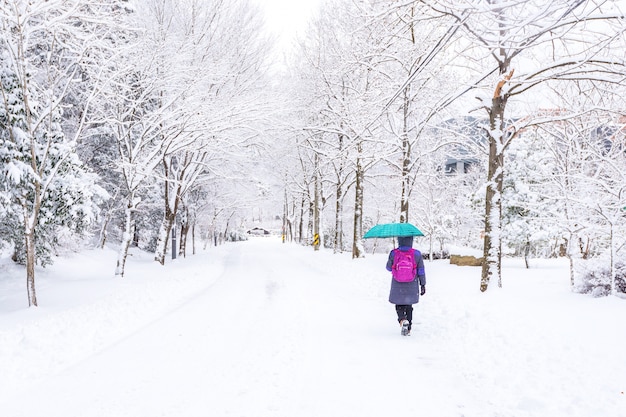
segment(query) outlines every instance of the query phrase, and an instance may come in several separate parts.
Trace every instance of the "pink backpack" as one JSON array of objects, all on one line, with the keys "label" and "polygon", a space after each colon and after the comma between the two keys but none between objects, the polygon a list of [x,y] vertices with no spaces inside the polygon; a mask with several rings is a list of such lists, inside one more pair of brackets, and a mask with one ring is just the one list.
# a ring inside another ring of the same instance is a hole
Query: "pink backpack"
[{"label": "pink backpack", "polygon": [[414,252],[416,251],[412,248],[407,251],[401,251],[397,249],[394,249],[394,258],[392,266],[392,275],[395,280],[399,282],[410,282],[415,279],[417,266],[415,261]]}]

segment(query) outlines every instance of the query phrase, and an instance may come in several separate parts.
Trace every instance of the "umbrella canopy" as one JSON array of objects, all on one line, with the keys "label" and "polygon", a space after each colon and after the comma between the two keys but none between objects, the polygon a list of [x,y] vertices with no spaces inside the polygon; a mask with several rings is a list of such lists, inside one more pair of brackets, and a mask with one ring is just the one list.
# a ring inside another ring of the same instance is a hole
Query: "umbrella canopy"
[{"label": "umbrella canopy", "polygon": [[420,236],[424,236],[422,232],[418,228],[411,224],[407,223],[388,223],[386,224],[378,224],[371,228],[364,236],[364,238],[382,238],[399,237]]}]

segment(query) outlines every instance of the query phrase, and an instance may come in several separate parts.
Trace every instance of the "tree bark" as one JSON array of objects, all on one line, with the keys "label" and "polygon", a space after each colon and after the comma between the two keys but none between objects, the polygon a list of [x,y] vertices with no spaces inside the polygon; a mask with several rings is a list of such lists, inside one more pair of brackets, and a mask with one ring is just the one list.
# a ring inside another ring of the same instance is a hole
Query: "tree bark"
[{"label": "tree bark", "polygon": [[336,200],[335,223],[334,250],[334,253],[339,253],[343,251],[343,241],[342,237],[343,233],[343,223],[342,219],[343,209],[343,190],[341,184],[338,182],[336,185]]},{"label": "tree bark", "polygon": [[338,149],[340,156],[339,166],[336,169],[336,179],[335,192],[336,196],[335,219],[335,230],[333,246],[334,246],[334,253],[339,253],[343,251],[343,201],[344,195],[343,191],[342,178],[344,174],[343,149],[344,136],[339,133],[338,138],[339,145]]},{"label": "tree bark", "polygon": [[298,224],[298,241],[301,245],[303,241],[304,221],[304,215],[305,199],[304,194],[301,199],[300,206],[300,212]]},{"label": "tree bark", "polygon": [[163,161],[165,176],[164,202],[165,206],[164,211],[164,216],[160,230],[157,239],[157,243],[155,255],[155,261],[159,262],[161,265],[165,265],[165,261],[168,243],[172,227],[175,221],[178,208],[180,191],[180,186],[173,184],[173,191],[170,190],[170,175],[172,175],[170,171],[171,165],[166,157]]},{"label": "tree bark", "polygon": [[135,208],[133,205],[134,194],[129,195],[129,201],[127,207],[125,211],[125,225],[121,244],[120,249],[118,253],[118,257],[116,266],[115,275],[123,278],[125,270],[125,265],[131,241],[131,237],[133,217],[133,212]]},{"label": "tree bark", "polygon": [[286,241],[287,228],[288,206],[287,189],[285,184],[284,194],[283,209],[282,228],[281,239],[282,243],[285,243]]},{"label": "tree bark", "polygon": [[176,216],[174,212],[167,206],[163,220],[158,234],[157,241],[157,249],[155,255],[155,261],[159,262],[161,265],[165,265],[165,261],[168,244],[172,227]]},{"label": "tree bark", "polygon": [[314,195],[313,218],[313,247],[315,251],[319,251],[321,242],[320,229],[320,210],[321,198],[320,194],[321,192],[320,188],[319,171],[319,156],[316,152],[315,157],[315,165],[314,188]]},{"label": "tree bark", "polygon": [[179,251],[179,255],[186,258],[187,239],[188,233],[190,228],[188,219],[187,208],[184,211],[185,214],[181,222],[180,240]]},{"label": "tree bark", "polygon": [[359,155],[356,160],[355,185],[355,195],[354,218],[353,237],[352,258],[362,258],[364,255],[364,251],[361,242],[363,234],[362,232],[363,212],[363,185],[364,175],[360,153],[362,144],[358,143],[358,151]]},{"label": "tree bark", "polygon": [[27,274],[27,291],[29,306],[38,306],[35,285],[35,241],[34,230],[31,230],[25,233],[26,255],[27,260],[26,264]]},{"label": "tree bark", "polygon": [[408,134],[409,105],[410,107],[408,87],[404,91],[403,116],[402,148],[401,194],[400,209],[400,223],[408,223],[409,219],[409,208],[410,186],[409,182],[411,151],[411,147]]},{"label": "tree bark", "polygon": [[487,290],[491,277],[495,274],[498,279],[498,286],[502,287],[501,274],[502,244],[501,232],[502,228],[502,202],[504,158],[505,126],[504,115],[508,96],[502,93],[502,86],[514,75],[512,71],[504,76],[495,89],[491,107],[489,109],[490,129],[488,133],[489,147],[489,160],[485,204],[485,221],[483,259],[480,289],[483,292]]},{"label": "tree bark", "polygon": [[192,226],[191,225],[192,243],[192,254],[195,255],[196,253],[196,243],[195,234],[196,224],[195,220]]}]

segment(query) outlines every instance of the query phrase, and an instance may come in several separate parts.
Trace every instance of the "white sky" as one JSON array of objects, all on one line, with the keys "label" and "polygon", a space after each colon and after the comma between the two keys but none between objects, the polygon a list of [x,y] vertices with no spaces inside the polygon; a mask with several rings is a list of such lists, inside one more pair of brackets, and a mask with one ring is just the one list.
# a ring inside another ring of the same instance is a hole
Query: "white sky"
[{"label": "white sky", "polygon": [[322,0],[253,0],[260,5],[265,12],[265,19],[269,30],[279,37],[280,48],[286,50],[290,45],[298,34],[302,33],[311,17],[316,13],[321,4]]}]

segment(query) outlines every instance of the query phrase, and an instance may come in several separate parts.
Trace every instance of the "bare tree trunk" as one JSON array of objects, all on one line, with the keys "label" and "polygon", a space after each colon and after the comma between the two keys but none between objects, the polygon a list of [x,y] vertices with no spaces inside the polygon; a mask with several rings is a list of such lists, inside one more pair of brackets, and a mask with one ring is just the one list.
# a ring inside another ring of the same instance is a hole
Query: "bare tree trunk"
[{"label": "bare tree trunk", "polygon": [[187,209],[185,209],[185,214],[181,222],[180,242],[179,251],[179,255],[185,257],[186,257],[187,238],[190,227],[189,224],[187,212]]},{"label": "bare tree trunk", "polygon": [[[26,259],[27,285],[27,294],[29,306],[38,306],[35,285],[36,239],[35,231],[42,202],[41,197],[41,185],[38,180],[34,182],[34,199],[32,207],[32,213],[29,213],[27,202],[22,202],[23,206],[24,237],[25,241]],[[33,168],[37,167],[33,163]]]},{"label": "bare tree trunk", "polygon": [[615,269],[615,247],[613,227],[613,223],[609,221],[610,227],[610,268],[611,274],[610,287],[610,291],[611,295],[617,295],[616,280],[616,276],[617,272]]},{"label": "bare tree trunk", "polygon": [[98,247],[99,247],[104,250],[108,236],[108,231],[107,233],[108,226],[112,218],[112,215],[113,211],[109,210],[105,216],[102,226],[100,230],[100,235]]},{"label": "bare tree trunk", "polygon": [[155,261],[159,262],[159,263],[164,266],[171,230],[175,220],[175,214],[168,206],[159,231],[157,239],[157,249],[155,253]]},{"label": "bare tree trunk", "polygon": [[196,227],[195,220],[192,226],[191,225],[192,241],[192,252],[194,256],[196,253],[196,246],[195,233]]},{"label": "bare tree trunk", "polygon": [[305,199],[303,194],[301,201],[300,209],[300,213],[298,227],[298,241],[301,245],[303,241],[304,220],[304,215]]},{"label": "bare tree trunk", "polygon": [[27,294],[28,298],[29,306],[38,306],[37,301],[35,286],[35,244],[34,227],[25,234],[26,254],[27,285]]},{"label": "bare tree trunk", "polygon": [[132,235],[133,237],[131,243],[132,247],[139,247],[139,239],[140,241],[137,225],[136,219],[133,219],[132,230]]},{"label": "bare tree trunk", "polygon": [[283,207],[282,229],[281,238],[282,240],[282,244],[286,242],[288,215],[288,206],[287,189],[285,184]]},{"label": "bare tree trunk", "polygon": [[320,194],[321,192],[320,188],[319,171],[319,156],[316,152],[315,157],[315,165],[314,188],[314,195],[313,218],[313,247],[316,252],[320,249],[321,236],[320,238],[320,212],[321,198]]},{"label": "bare tree trunk", "polygon": [[334,253],[339,253],[343,251],[343,202],[344,194],[342,180],[344,176],[344,138],[344,134],[338,134],[338,149],[340,156],[339,162],[335,169],[336,171],[336,188],[335,192],[336,196],[335,219],[335,229],[333,246]]},{"label": "bare tree trunk", "polygon": [[400,207],[400,223],[408,223],[409,219],[409,201],[410,193],[409,176],[411,152],[411,147],[408,135],[408,128],[409,108],[410,104],[409,99],[409,86],[404,91],[403,116],[402,150],[402,170],[401,177],[402,183]]},{"label": "bare tree trunk", "polygon": [[363,258],[365,253],[362,244],[363,201],[363,185],[364,175],[360,153],[361,151],[361,145],[359,142],[358,146],[358,150],[359,155],[356,160],[355,185],[355,195],[354,218],[353,239],[352,258]]},{"label": "bare tree trunk", "polygon": [[291,242],[293,242],[294,238],[293,233],[293,225],[291,220],[288,220],[287,223],[287,239]]},{"label": "bare tree trunk", "polygon": [[123,278],[125,270],[125,265],[131,241],[132,233],[133,212],[135,208],[133,205],[134,194],[130,194],[128,205],[125,211],[125,225],[121,244],[120,249],[118,253],[118,257],[116,266],[115,275]]},{"label": "bare tree trunk", "polygon": [[485,220],[483,261],[480,291],[487,291],[491,276],[495,273],[500,284],[501,254],[501,204],[502,180],[502,163],[503,155],[497,153],[497,144],[495,139],[490,137],[490,148],[489,165],[485,204]]},{"label": "bare tree trunk", "polygon": [[336,201],[335,224],[334,249],[334,253],[339,253],[343,251],[343,242],[342,238],[343,232],[343,223],[342,219],[343,205],[343,191],[340,181],[336,185]]},{"label": "bare tree trunk", "polygon": [[[311,239],[313,234],[313,230],[314,210],[314,200],[312,197],[308,202],[308,208],[307,229],[307,236],[306,234],[307,239]],[[307,243],[308,245],[308,240]]]},{"label": "bare tree trunk", "polygon": [[524,250],[524,257],[526,269],[529,269],[529,259],[531,244],[529,240],[528,239],[525,243]]},{"label": "bare tree trunk", "polygon": [[164,204],[165,202],[164,216],[159,233],[157,237],[157,242],[155,254],[155,261],[159,262],[159,263],[164,266],[168,244],[172,227],[175,221],[178,209],[179,197],[179,186],[174,185],[174,191],[170,190],[170,165],[167,158],[163,158],[163,162],[165,175],[164,194]]},{"label": "bare tree trunk", "polygon": [[480,290],[483,292],[487,290],[491,278],[495,273],[498,279],[498,286],[502,287],[501,274],[502,244],[501,232],[502,228],[502,202],[504,158],[505,124],[504,115],[508,96],[502,93],[502,87],[513,75],[512,70],[508,75],[504,75],[496,87],[489,112],[490,124],[490,129],[488,133],[489,147],[489,160],[485,204],[485,222],[482,272]]}]

